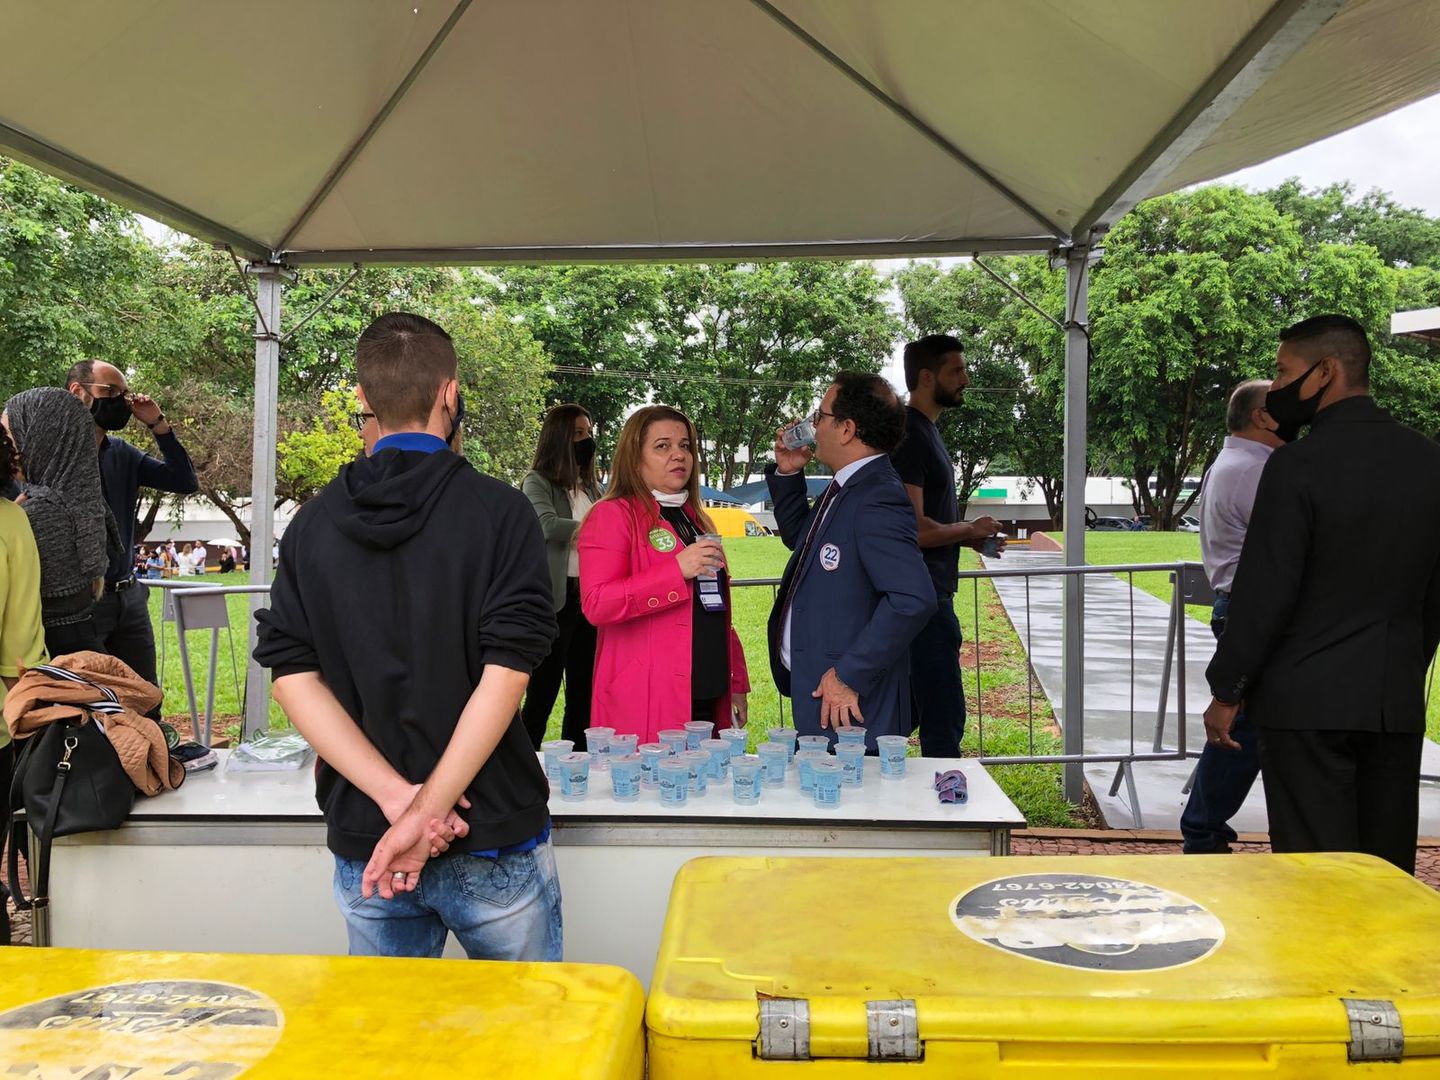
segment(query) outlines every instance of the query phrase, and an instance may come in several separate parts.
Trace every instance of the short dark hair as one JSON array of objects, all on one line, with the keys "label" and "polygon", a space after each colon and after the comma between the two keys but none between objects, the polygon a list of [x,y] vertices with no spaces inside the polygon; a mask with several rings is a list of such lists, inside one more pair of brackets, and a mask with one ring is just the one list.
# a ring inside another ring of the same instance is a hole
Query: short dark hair
[{"label": "short dark hair", "polygon": [[903,440],[906,424],[905,408],[892,386],[880,375],[842,370],[833,380],[836,391],[833,408],[835,422],[854,421],[858,440],[880,453],[891,454]]},{"label": "short dark hair", "polygon": [[1334,357],[1346,370],[1349,383],[1358,386],[1368,386],[1368,371],[1371,359],[1371,349],[1365,329],[1357,320],[1342,314],[1327,314],[1310,318],[1294,324],[1279,333],[1280,341],[1291,345],[1314,363],[1326,357]]},{"label": "short dark hair", "polygon": [[424,423],[428,418],[437,393],[443,384],[457,375],[458,362],[451,338],[439,325],[421,316],[404,312],[389,312],[375,319],[360,336],[356,352],[356,378],[377,421],[390,428],[397,424]]},{"label": "short dark hair", "polygon": [[93,382],[95,360],[87,359],[75,363],[67,370],[62,388],[68,389],[72,383],[88,384]]},{"label": "short dark hair", "polygon": [[1246,431],[1252,427],[1251,414],[1256,409],[1264,408],[1271,381],[1266,379],[1254,379],[1242,382],[1233,389],[1229,398],[1226,417],[1227,431],[1232,434]]},{"label": "short dark hair", "polygon": [[904,373],[907,390],[914,392],[918,384],[919,373],[924,369],[938,374],[945,356],[954,352],[963,352],[963,346],[956,337],[944,334],[931,334],[907,343],[903,352]]}]

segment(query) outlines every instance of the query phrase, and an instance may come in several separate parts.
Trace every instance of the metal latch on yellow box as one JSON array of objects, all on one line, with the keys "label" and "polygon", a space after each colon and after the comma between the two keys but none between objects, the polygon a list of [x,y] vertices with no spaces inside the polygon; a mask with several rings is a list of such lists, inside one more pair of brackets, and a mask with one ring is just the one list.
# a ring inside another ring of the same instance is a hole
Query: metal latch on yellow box
[{"label": "metal latch on yellow box", "polygon": [[1394,1004],[1387,1000],[1341,999],[1346,1009],[1350,1030],[1348,1058],[1351,1062],[1393,1060],[1399,1060],[1404,1056],[1405,1044],[1400,1016]]},{"label": "metal latch on yellow box", "polygon": [[[759,1057],[766,1060],[811,1060],[810,1009],[808,1001],[801,999],[767,998],[760,1001],[759,1032],[756,1050]],[[913,1000],[885,1000],[865,1002],[868,1042],[868,1061],[919,1061],[922,1056],[922,1045],[919,1038],[916,1005]]]}]

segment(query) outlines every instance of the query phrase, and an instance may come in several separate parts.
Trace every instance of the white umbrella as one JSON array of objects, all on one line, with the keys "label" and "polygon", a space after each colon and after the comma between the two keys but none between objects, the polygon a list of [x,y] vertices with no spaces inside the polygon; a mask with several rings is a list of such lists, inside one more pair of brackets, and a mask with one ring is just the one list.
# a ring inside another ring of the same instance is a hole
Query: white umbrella
[{"label": "white umbrella", "polygon": [[221,547],[238,548],[242,546],[241,541],[233,537],[221,537],[204,541],[208,545],[212,545]]}]

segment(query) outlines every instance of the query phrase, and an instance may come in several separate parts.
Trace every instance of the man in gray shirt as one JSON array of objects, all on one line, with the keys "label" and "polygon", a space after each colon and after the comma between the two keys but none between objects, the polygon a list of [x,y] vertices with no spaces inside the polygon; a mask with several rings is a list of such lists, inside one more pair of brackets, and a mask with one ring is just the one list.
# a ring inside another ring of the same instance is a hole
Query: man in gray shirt
[{"label": "man in gray shirt", "polygon": [[[1216,593],[1210,626],[1217,639],[1224,631],[1233,583],[1262,472],[1272,451],[1285,442],[1263,405],[1271,382],[1262,379],[1243,382],[1231,394],[1227,411],[1227,435],[1222,449],[1203,480],[1200,519],[1202,559],[1208,581]],[[1186,853],[1228,852],[1237,835],[1227,822],[1240,809],[1259,771],[1258,733],[1240,714],[1231,733],[1240,748],[1237,752],[1207,743],[1196,769],[1191,792],[1180,822]]]}]

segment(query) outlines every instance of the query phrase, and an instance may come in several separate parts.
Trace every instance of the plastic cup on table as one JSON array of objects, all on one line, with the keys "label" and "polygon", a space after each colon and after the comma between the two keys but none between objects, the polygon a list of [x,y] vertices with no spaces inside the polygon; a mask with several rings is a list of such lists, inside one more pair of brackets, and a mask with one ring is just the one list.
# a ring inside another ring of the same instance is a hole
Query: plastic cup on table
[{"label": "plastic cup on table", "polygon": [[814,778],[814,764],[818,761],[828,760],[829,754],[820,751],[808,750],[797,752],[795,760],[800,780],[800,789],[803,794],[809,794],[813,792]]},{"label": "plastic cup on table", "polygon": [[572,740],[548,740],[540,745],[544,757],[544,767],[546,775],[553,788],[558,790],[560,783],[559,758],[574,751],[574,744]]},{"label": "plastic cup on table", "polygon": [[638,754],[638,742],[639,736],[635,734],[616,734],[611,737],[607,756],[611,758],[624,754]]},{"label": "plastic cup on table", "polygon": [[587,797],[591,761],[589,753],[572,753],[561,755],[558,761],[561,779],[560,798],[565,801],[581,801]]},{"label": "plastic cup on table", "polygon": [[586,745],[590,758],[592,769],[606,769],[610,742],[615,733],[615,729],[608,727],[593,727],[585,729]]},{"label": "plastic cup on table", "polygon": [[668,806],[683,806],[687,803],[690,780],[690,764],[675,755],[661,760],[657,767],[659,783],[660,804]]},{"label": "plastic cup on table", "polygon": [[744,728],[725,728],[718,733],[718,737],[731,745],[731,758],[739,757],[746,753],[748,737]]},{"label": "plastic cup on table", "polygon": [[730,760],[732,756],[731,744],[727,740],[717,739],[707,739],[702,741],[700,749],[710,753],[711,757],[710,779],[721,782],[727,778]]},{"label": "plastic cup on table", "polygon": [[788,750],[782,742],[768,741],[757,746],[757,759],[761,767],[763,785],[769,787],[783,786],[789,759]]},{"label": "plastic cup on table", "polygon": [[797,730],[792,727],[774,727],[769,730],[768,740],[785,746],[787,751],[787,762],[793,760],[796,750],[796,742]]},{"label": "plastic cup on table", "polygon": [[708,751],[697,749],[684,752],[677,756],[689,768],[689,789],[691,795],[700,796],[705,794],[710,774],[711,762],[711,756]]},{"label": "plastic cup on table", "polygon": [[611,755],[609,760],[613,796],[616,801],[631,802],[639,800],[641,790],[641,759],[637,752],[615,755]]},{"label": "plastic cup on table", "polygon": [[858,745],[852,743],[839,745],[836,749],[835,756],[843,771],[842,783],[847,786],[859,786],[863,784],[863,780],[866,751],[863,743]]},{"label": "plastic cup on table", "polygon": [[814,751],[828,754],[830,750],[830,741],[827,736],[819,735],[798,736],[797,745],[797,752]]},{"label": "plastic cup on table", "polygon": [[866,733],[864,728],[852,726],[848,728],[839,728],[837,734],[837,746],[857,745],[864,749],[866,745]]},{"label": "plastic cup on table", "polygon": [[699,750],[702,741],[711,737],[714,730],[714,723],[710,721],[693,721],[684,723],[684,730],[686,734],[686,750]]},{"label": "plastic cup on table", "polygon": [[762,784],[762,767],[759,758],[741,754],[731,758],[732,791],[734,802],[741,805],[756,805],[760,800]]},{"label": "plastic cup on table", "polygon": [[643,788],[654,789],[659,786],[659,776],[658,767],[660,762],[670,756],[670,749],[663,744],[657,742],[638,745],[638,752],[641,764],[641,783]]},{"label": "plastic cup on table", "polygon": [[876,738],[881,779],[894,780],[904,778],[909,739],[904,736],[892,735]]},{"label": "plastic cup on table", "polygon": [[838,761],[827,756],[811,763],[813,796],[814,804],[818,807],[834,807],[840,804],[840,791],[843,775],[843,768]]},{"label": "plastic cup on table", "polygon": [[657,741],[668,748],[670,755],[673,756],[687,749],[687,733],[682,729],[666,729],[658,732]]}]

